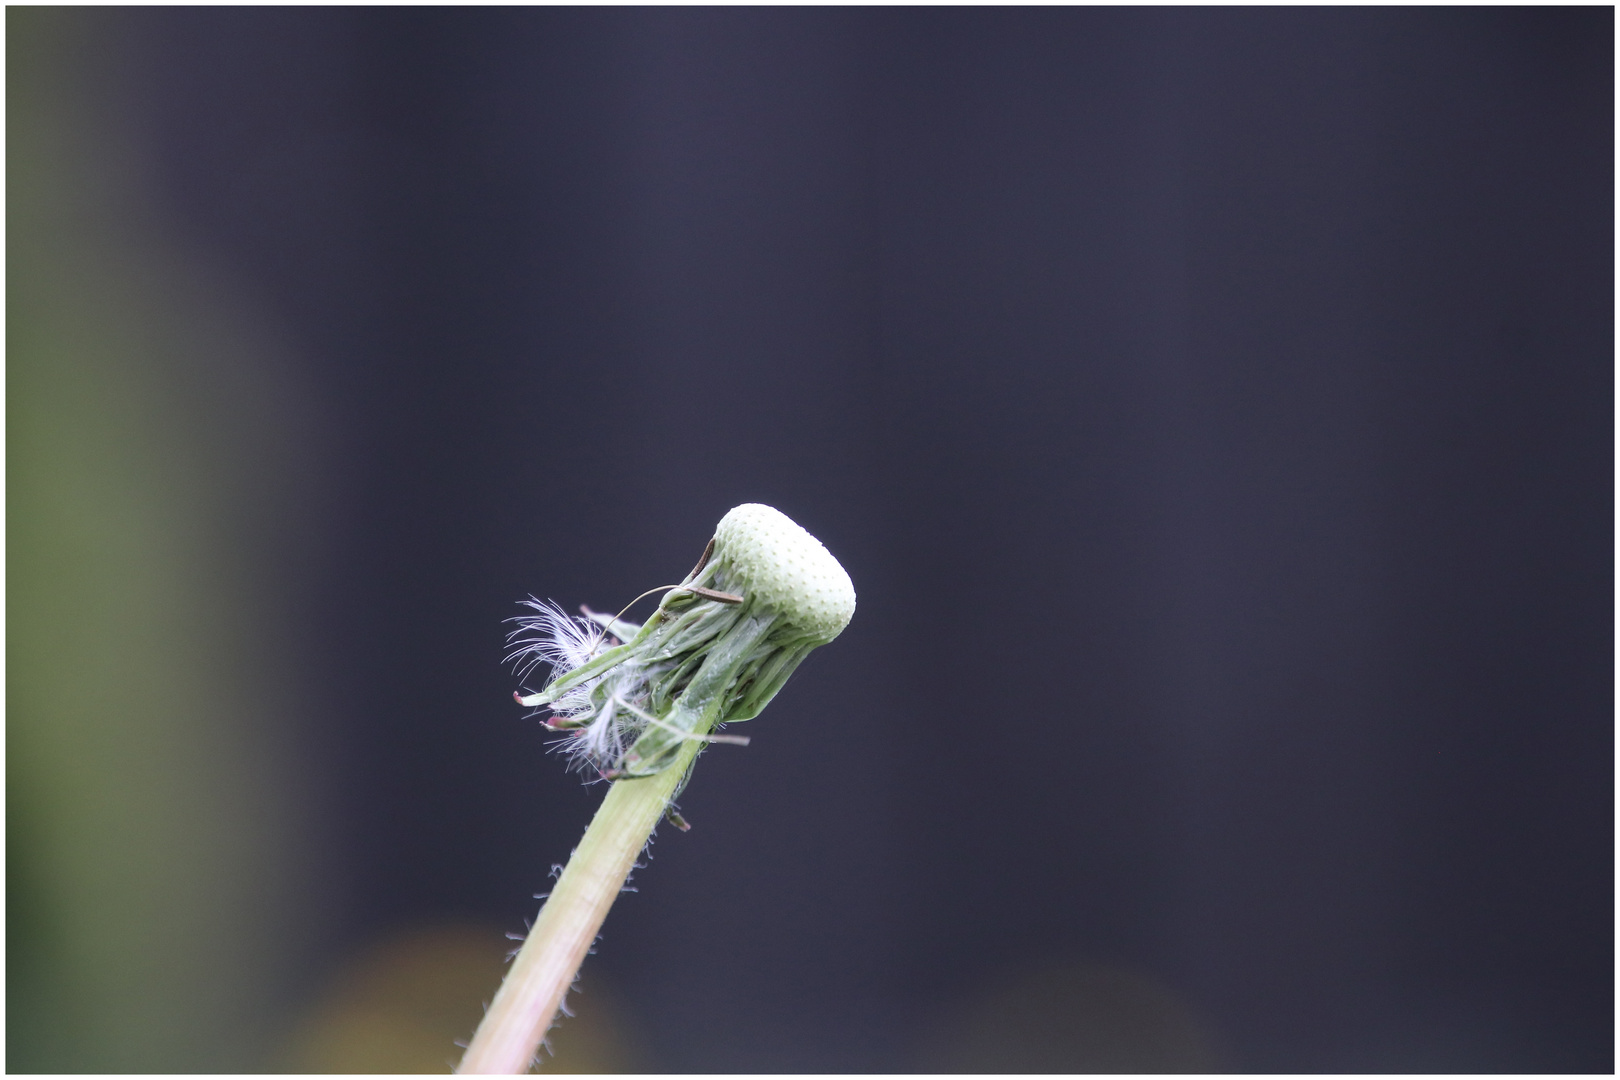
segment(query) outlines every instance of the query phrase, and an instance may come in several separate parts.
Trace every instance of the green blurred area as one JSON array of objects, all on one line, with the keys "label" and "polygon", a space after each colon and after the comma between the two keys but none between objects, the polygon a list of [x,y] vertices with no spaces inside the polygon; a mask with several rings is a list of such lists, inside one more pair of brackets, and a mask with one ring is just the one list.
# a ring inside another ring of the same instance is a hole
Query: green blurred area
[{"label": "green blurred area", "polygon": [[[341,903],[323,851],[309,689],[295,652],[297,599],[320,543],[320,435],[287,360],[221,276],[181,245],[146,193],[140,126],[118,110],[119,13],[109,10],[8,8],[7,639],[7,1070],[15,1072],[447,1072],[499,984],[508,941],[496,927],[430,926],[336,946],[324,929]],[[554,1071],[619,1071],[637,1066],[609,992],[574,998],[579,1016],[552,1034]]]},{"label": "green blurred area", "polygon": [[277,358],[202,269],[176,252],[140,195],[139,161],[101,76],[115,66],[116,14],[88,9],[8,8],[7,718],[8,1068],[14,1071],[200,1071],[257,1068],[265,1061],[316,910],[307,786],[294,763],[300,688],[286,654],[298,559],[312,525],[303,515],[310,449]]}]

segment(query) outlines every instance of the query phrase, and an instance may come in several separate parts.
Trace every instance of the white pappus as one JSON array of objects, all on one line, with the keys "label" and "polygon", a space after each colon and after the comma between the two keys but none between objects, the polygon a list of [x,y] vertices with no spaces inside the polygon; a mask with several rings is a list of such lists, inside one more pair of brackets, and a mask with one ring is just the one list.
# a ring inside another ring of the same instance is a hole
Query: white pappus
[{"label": "white pappus", "polygon": [[[631,659],[576,684],[549,703],[552,715],[545,724],[552,729],[568,733],[557,745],[569,755],[570,768],[604,770],[620,759],[647,722],[636,712],[644,710],[649,694],[647,667]],[[557,604],[532,598],[521,602],[536,613],[507,620],[518,625],[507,637],[512,649],[506,660],[517,665],[518,678],[525,679],[542,663],[550,667],[549,685],[600,656],[605,649],[621,645],[609,632],[611,628],[628,639],[640,632],[640,626],[598,615],[600,626],[589,618],[568,616]]]}]

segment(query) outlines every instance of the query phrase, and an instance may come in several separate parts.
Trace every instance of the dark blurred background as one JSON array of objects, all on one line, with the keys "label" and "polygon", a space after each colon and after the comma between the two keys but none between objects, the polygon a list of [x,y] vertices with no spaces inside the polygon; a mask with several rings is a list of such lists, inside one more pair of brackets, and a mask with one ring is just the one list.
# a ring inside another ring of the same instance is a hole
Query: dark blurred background
[{"label": "dark blurred background", "polygon": [[682,805],[694,831],[660,838],[587,963],[554,1066],[585,1071],[1610,1071],[1613,1064],[1612,9],[8,9],[8,392],[7,1063],[11,1071],[445,1070],[501,976],[501,959],[600,800],[547,753],[548,735],[511,703],[501,624],[527,594],[609,609],[686,571],[728,507],[770,502],[824,541],[857,583],[857,616],[747,731],[754,744],[706,753]]}]

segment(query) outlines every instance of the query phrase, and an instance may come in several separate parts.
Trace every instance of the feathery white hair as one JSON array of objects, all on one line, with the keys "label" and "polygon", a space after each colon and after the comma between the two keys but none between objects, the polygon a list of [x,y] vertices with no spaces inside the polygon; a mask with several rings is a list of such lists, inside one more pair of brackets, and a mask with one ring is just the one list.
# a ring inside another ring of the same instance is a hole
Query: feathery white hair
[{"label": "feathery white hair", "polygon": [[[570,768],[594,767],[600,771],[618,760],[646,722],[624,703],[641,704],[648,694],[644,666],[632,660],[572,687],[549,705],[554,716],[549,725],[571,730],[556,745],[570,756]],[[525,678],[543,663],[550,667],[547,685],[593,659],[610,639],[588,619],[566,615],[558,605],[532,597],[522,603],[537,613],[507,620],[519,624],[507,637],[512,650],[505,660],[516,665],[519,678]]]}]

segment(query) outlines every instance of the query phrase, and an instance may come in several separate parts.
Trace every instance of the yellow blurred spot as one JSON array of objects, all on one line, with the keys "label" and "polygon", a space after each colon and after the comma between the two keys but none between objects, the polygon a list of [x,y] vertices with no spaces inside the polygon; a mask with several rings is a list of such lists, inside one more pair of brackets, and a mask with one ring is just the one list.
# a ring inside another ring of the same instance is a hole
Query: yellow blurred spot
[{"label": "yellow blurred spot", "polygon": [[[467,1042],[505,974],[504,954],[513,945],[500,932],[484,928],[441,927],[419,930],[384,942],[342,970],[330,991],[291,1039],[285,1065],[289,1072],[338,1073],[449,1073],[462,1052],[456,1041]],[[543,1056],[542,1072],[595,1073],[639,1071],[615,1002],[594,977],[587,976],[579,993],[570,994],[568,1005],[577,1015],[554,1026],[548,1039],[555,1054]]]},{"label": "yellow blurred spot", "polygon": [[1151,976],[1139,970],[1099,965],[1081,965],[1019,975],[992,987],[976,999],[959,1005],[939,1026],[921,1056],[922,1071],[952,1073],[1200,1073],[1220,1070],[1212,1030],[1181,999]]}]

